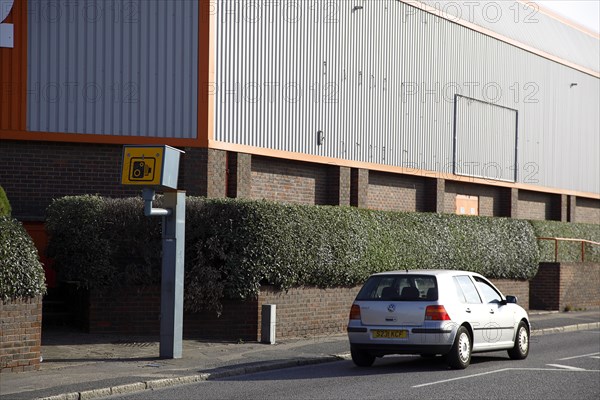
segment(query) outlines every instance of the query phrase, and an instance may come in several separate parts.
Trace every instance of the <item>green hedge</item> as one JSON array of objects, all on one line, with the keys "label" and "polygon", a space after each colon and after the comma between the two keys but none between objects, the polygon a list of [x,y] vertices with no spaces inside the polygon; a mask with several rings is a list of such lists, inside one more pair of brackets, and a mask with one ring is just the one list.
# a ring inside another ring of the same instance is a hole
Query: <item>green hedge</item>
[{"label": "green hedge", "polygon": [[[536,237],[550,237],[569,238],[584,239],[600,243],[600,225],[594,224],[570,223],[551,221],[530,221],[535,231]],[[572,262],[581,261],[581,244],[570,242],[559,242],[559,249],[558,260],[564,262]],[[555,257],[554,246],[554,241],[539,240],[540,256],[540,260],[544,262],[553,262]],[[595,262],[600,262],[600,246],[597,245],[585,244],[585,253],[586,261]]]},{"label": "green hedge", "polygon": [[[533,229],[527,221],[509,219],[416,213],[379,212],[346,207],[288,205],[275,202],[196,198],[188,197],[186,211],[186,260],[185,303],[188,310],[212,309],[218,311],[222,297],[243,299],[255,296],[261,284],[272,284],[284,289],[296,286],[313,285],[321,287],[350,286],[363,282],[371,273],[406,268],[464,269],[479,272],[491,278],[530,279],[537,273],[538,253]],[[108,199],[95,196],[64,197],[54,201],[48,210],[47,228],[50,235],[49,255],[53,257],[61,279],[76,281],[86,287],[97,287],[138,284],[154,284],[160,281],[160,218],[144,216],[142,199]]]},{"label": "green hedge", "polygon": [[54,259],[54,266],[58,273],[59,279],[77,282],[84,287],[97,287],[139,284],[153,284],[160,281],[161,246],[160,239],[160,218],[145,217],[143,213],[143,202],[142,198],[110,199],[87,195],[83,196],[66,197],[55,200],[48,209],[46,228],[50,238],[47,251],[48,256]]},{"label": "green hedge", "polygon": [[11,208],[9,201],[5,192],[1,185],[0,187],[0,216],[11,216],[12,209]]},{"label": "green hedge", "polygon": [[19,298],[29,298],[44,294],[46,292],[45,279],[43,268],[39,260],[38,253],[29,235],[20,222],[7,216],[0,216],[0,299],[3,301]]}]

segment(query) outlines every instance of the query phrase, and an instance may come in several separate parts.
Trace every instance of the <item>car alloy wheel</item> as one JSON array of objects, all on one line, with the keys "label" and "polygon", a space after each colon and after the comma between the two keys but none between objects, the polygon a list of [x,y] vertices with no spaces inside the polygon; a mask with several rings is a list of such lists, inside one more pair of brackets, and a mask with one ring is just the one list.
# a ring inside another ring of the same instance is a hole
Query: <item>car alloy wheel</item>
[{"label": "car alloy wheel", "polygon": [[448,363],[451,368],[458,369],[464,369],[470,364],[472,347],[471,344],[471,338],[467,329],[463,326],[458,328],[454,344],[448,356]]},{"label": "car alloy wheel", "polygon": [[528,356],[529,350],[529,331],[527,326],[522,320],[518,326],[513,349],[508,350],[508,354],[511,359],[524,359]]}]

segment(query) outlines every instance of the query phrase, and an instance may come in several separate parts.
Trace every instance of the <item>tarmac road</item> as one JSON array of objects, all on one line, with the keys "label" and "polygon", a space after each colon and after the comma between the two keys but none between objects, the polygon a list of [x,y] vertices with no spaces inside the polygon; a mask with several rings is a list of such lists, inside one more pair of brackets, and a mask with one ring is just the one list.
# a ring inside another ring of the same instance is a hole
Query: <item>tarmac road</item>
[{"label": "tarmac road", "polygon": [[110,399],[238,399],[242,400],[259,399],[454,399],[600,399],[600,329],[589,330],[532,337],[530,356],[525,361],[511,361],[505,352],[483,353],[474,356],[470,367],[461,371],[449,370],[440,358],[428,360],[413,356],[400,356],[378,359],[372,368],[358,368],[350,361],[344,361],[272,371],[150,391],[119,397],[114,396]]},{"label": "tarmac road", "polygon": [[[349,346],[346,334],[304,338],[285,338],[272,345],[256,343],[207,341],[188,339],[183,341],[184,357],[180,359],[162,359],[158,357],[159,344],[155,337],[138,337],[118,335],[96,335],[66,330],[44,330],[42,340],[43,362],[39,371],[0,374],[0,399],[25,400],[42,398],[50,400],[85,400],[110,396],[138,393],[142,396],[152,395],[154,390],[205,381],[219,382],[226,378],[235,383],[239,381],[231,378],[269,371],[279,371],[300,366],[312,366],[306,371],[322,371],[319,376],[327,377],[333,372],[337,378],[368,376],[371,372],[389,374],[393,366],[407,368],[402,379],[410,378],[421,368],[435,379],[435,373],[447,376],[459,372],[446,370],[442,363],[431,365],[414,357],[389,359],[377,362],[372,370],[348,370],[353,367],[351,363],[339,363],[339,359],[349,359]],[[579,331],[591,331],[600,329],[600,309],[565,313],[530,311],[533,350],[544,335],[559,335],[566,342],[577,336]],[[218,385],[197,385],[212,398],[220,398],[226,394],[231,398],[237,398],[235,392],[220,392]],[[494,361],[508,361],[504,352],[497,355],[478,356],[469,370],[475,370],[483,357],[491,356]],[[289,398],[293,394],[298,397],[307,392],[298,388],[282,387],[282,393]],[[265,384],[258,384],[252,396],[258,397]],[[328,393],[326,388],[315,392],[313,398]],[[510,371],[491,372],[481,376],[502,375]],[[325,381],[315,380],[308,383],[318,388]],[[309,377],[300,379],[303,388],[309,381]],[[357,390],[368,398],[371,393]],[[271,381],[262,379],[273,387],[277,387]],[[550,355],[554,349],[551,345],[547,351]],[[247,380],[245,386],[256,386]],[[182,392],[178,397],[188,398]],[[347,384],[352,387],[352,378]],[[329,365],[323,368],[317,364]],[[271,396],[269,391],[263,397]],[[374,390],[376,397],[380,391]],[[268,377],[276,376],[272,373]]]}]

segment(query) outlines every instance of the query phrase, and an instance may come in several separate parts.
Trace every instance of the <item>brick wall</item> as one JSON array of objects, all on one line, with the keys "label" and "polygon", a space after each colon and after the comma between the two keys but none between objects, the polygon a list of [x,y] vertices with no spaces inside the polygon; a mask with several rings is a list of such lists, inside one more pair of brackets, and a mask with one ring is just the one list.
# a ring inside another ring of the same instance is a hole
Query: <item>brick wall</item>
[{"label": "brick wall", "polygon": [[484,216],[491,216],[500,217],[509,216],[511,207],[510,189],[475,184],[471,184],[463,182],[446,181],[445,186],[444,213],[456,213],[456,195],[459,194],[479,197],[479,215]]},{"label": "brick wall", "polygon": [[226,196],[228,190],[227,161],[227,152],[213,149],[186,147],[180,163],[180,167],[178,188],[182,190],[186,190],[188,196],[201,196],[217,198]]},{"label": "brick wall", "polygon": [[522,307],[527,310],[529,309],[530,301],[530,285],[529,281],[525,280],[496,279],[495,279],[491,279],[491,281],[505,296],[510,295],[518,297],[518,304]]},{"label": "brick wall", "polygon": [[538,273],[530,283],[531,308],[545,310],[563,310],[568,306],[572,308],[595,308],[600,307],[600,264],[594,263],[541,263]]},{"label": "brick wall", "polygon": [[370,171],[366,169],[351,168],[350,175],[350,205],[361,208],[368,208],[368,197],[369,179],[369,175]]},{"label": "brick wall", "polygon": [[572,308],[595,308],[600,307],[600,264],[594,263],[560,263],[560,282],[559,287],[560,293],[559,310],[564,310],[568,305]]},{"label": "brick wall", "polygon": [[[600,223],[600,201],[572,196],[571,203],[576,203],[576,207],[569,207],[565,196],[460,182],[448,181],[312,163],[226,152],[219,150],[187,147],[181,161],[179,188],[194,196],[221,197],[230,196],[308,204],[338,204],[385,210],[455,212],[455,194],[479,196],[480,216],[510,216],[526,219],[572,220],[588,223]],[[96,194],[113,197],[139,196],[140,189],[122,186],[120,180],[122,145],[24,141],[5,140],[0,147],[0,180],[9,197],[15,218],[26,221],[41,221],[45,219],[45,211],[52,199],[67,195]]]},{"label": "brick wall", "polygon": [[336,205],[349,206],[351,202],[351,168],[343,167],[329,166],[329,204]]},{"label": "brick wall", "polygon": [[445,187],[446,183],[445,179],[439,178],[425,178],[425,211],[440,213],[443,213],[445,209]]},{"label": "brick wall", "polygon": [[[180,169],[180,181],[177,186],[185,190],[188,196],[206,196],[208,185],[207,173],[208,165],[208,154],[207,149],[201,148],[190,148],[188,147],[184,149],[185,153],[180,160],[180,164],[184,167]],[[182,180],[186,181],[187,185],[181,185]]]},{"label": "brick wall", "polygon": [[[216,338],[228,340],[260,340],[261,308],[262,304],[277,304],[277,338],[344,333],[351,304],[359,288],[342,288],[330,289],[308,288],[295,288],[288,291],[277,291],[270,287],[263,287],[257,299],[246,301],[224,300],[222,313],[218,318],[215,312],[185,313],[183,330],[185,338],[194,339],[203,339]],[[93,333],[140,335],[158,336],[160,329],[159,319],[160,309],[160,287],[154,286],[142,288],[126,288],[101,292],[92,290],[90,297],[88,332]]]},{"label": "brick wall", "polygon": [[122,145],[97,145],[65,143],[18,141],[2,141],[0,148],[0,181],[7,194],[13,209],[13,216],[19,219],[34,220],[44,220],[46,207],[51,203],[52,199],[68,195],[97,194],[116,197],[138,195],[140,190],[127,188],[119,184],[122,153]]},{"label": "brick wall", "polygon": [[160,287],[149,286],[147,287],[132,287],[110,290],[91,290],[89,294],[89,304],[87,325],[89,333],[97,333],[108,334],[119,333],[135,335],[158,335],[160,330]]},{"label": "brick wall", "polygon": [[[87,330],[91,333],[139,335],[158,336],[160,332],[160,286],[148,286],[136,288],[125,288],[110,290],[91,290],[89,297],[89,315],[87,323]],[[222,315],[218,318],[215,312],[184,313],[184,336],[191,339],[198,338],[210,338],[256,340],[257,324],[257,301],[244,302],[224,300]]]},{"label": "brick wall", "polygon": [[530,281],[530,308],[536,310],[559,310],[560,295],[559,291],[560,279],[560,264],[556,263],[540,263],[539,269],[534,279]]},{"label": "brick wall", "polygon": [[368,202],[368,208],[380,210],[393,211],[426,211],[427,209],[425,182],[423,178],[382,172],[372,171],[369,173]]},{"label": "brick wall", "polygon": [[600,224],[600,200],[591,199],[578,197],[576,201],[575,222],[596,224]]},{"label": "brick wall", "polygon": [[[322,335],[344,333],[346,328],[351,305],[361,287],[343,288],[326,288],[328,289],[306,287],[300,288],[293,288],[287,291],[279,291],[270,287],[263,287],[259,296],[259,305],[266,304],[273,304],[277,305],[276,314],[276,337],[278,338]],[[261,317],[259,315],[258,328],[258,338],[260,338]]]},{"label": "brick wall", "polygon": [[[280,291],[268,286],[263,286],[257,299],[246,301],[224,300],[222,314],[218,318],[214,312],[184,313],[184,337],[191,339],[202,339],[217,338],[227,340],[260,340],[261,330],[261,308],[263,304],[273,304],[277,305],[276,326],[276,335],[279,339],[283,338],[337,334],[345,332],[350,307],[360,287],[342,288],[317,288],[313,287],[293,288],[286,291]],[[89,329],[90,333],[116,333],[136,335],[159,335],[160,290],[158,287],[143,288],[111,291],[103,294],[95,293],[90,297],[90,314]],[[528,281],[504,280],[491,281],[505,294],[518,296],[521,307],[529,309],[529,285]]]},{"label": "brick wall", "polygon": [[17,372],[38,370],[40,365],[41,336],[42,316],[42,301],[41,296],[31,299],[20,299],[6,302],[0,301],[0,372]]},{"label": "brick wall", "polygon": [[224,300],[221,316],[217,316],[214,311],[206,311],[198,313],[184,313],[184,320],[183,333],[185,338],[211,339],[232,340],[236,341],[240,339],[248,341],[253,341],[257,340],[257,333],[259,324],[258,317],[260,311],[260,307],[256,300],[240,301]]},{"label": "brick wall", "polygon": [[331,175],[329,166],[325,165],[256,156],[252,156],[252,179],[251,198],[302,204],[331,204],[330,191]]},{"label": "brick wall", "polygon": [[[32,220],[41,221],[45,219],[45,212],[52,199],[70,195],[95,194],[111,197],[140,196],[141,188],[121,186],[122,145],[20,141],[2,141],[0,148],[0,182],[7,193],[13,209],[13,216],[21,220]],[[187,191],[187,195],[215,197],[225,197],[227,187],[226,152],[211,149],[185,148],[186,153],[181,158],[178,188]]]},{"label": "brick wall", "polygon": [[541,220],[561,220],[561,195],[556,195],[523,190],[519,190],[518,197],[518,212],[517,217],[522,219]]}]

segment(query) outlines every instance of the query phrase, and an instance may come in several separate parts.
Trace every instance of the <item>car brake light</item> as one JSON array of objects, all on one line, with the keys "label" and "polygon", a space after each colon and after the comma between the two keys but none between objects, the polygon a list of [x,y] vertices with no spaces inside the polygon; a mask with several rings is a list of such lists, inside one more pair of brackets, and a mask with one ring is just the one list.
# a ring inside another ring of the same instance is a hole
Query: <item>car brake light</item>
[{"label": "car brake light", "polygon": [[426,307],[425,320],[438,320],[436,321],[442,320],[442,321],[446,320],[450,320],[450,318],[443,305],[431,305]]},{"label": "car brake light", "polygon": [[360,306],[359,306],[355,304],[351,307],[349,318],[351,320],[360,320],[361,318],[360,310]]}]

